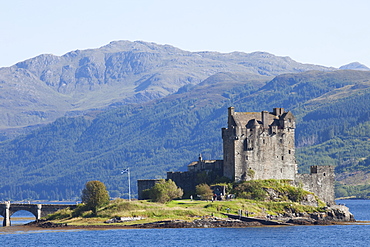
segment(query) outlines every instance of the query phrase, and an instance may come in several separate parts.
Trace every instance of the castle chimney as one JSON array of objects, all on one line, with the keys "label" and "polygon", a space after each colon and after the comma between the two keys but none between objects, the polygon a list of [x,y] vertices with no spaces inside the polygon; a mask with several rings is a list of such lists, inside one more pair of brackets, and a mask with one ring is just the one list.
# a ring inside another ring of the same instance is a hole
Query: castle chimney
[{"label": "castle chimney", "polygon": [[274,115],[279,117],[280,116],[284,113],[284,108],[273,108],[273,111]]},{"label": "castle chimney", "polygon": [[262,118],[263,128],[268,128],[269,124],[268,119],[269,121],[268,117],[269,113],[268,111],[262,111],[261,114],[262,114]]}]

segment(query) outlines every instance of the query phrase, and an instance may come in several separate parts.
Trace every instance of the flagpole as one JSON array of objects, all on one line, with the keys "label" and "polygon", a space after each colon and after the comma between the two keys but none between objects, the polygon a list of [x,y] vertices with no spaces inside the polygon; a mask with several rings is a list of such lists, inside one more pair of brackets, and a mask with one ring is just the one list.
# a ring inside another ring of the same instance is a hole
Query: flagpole
[{"label": "flagpole", "polygon": [[128,171],[128,181],[129,195],[129,201],[131,201],[131,193],[130,178],[130,169],[128,168],[127,167]]},{"label": "flagpole", "polygon": [[127,169],[123,169],[121,172],[122,175],[127,172],[128,176],[128,183],[129,201],[131,201],[131,190],[130,175],[130,168],[125,168]]}]

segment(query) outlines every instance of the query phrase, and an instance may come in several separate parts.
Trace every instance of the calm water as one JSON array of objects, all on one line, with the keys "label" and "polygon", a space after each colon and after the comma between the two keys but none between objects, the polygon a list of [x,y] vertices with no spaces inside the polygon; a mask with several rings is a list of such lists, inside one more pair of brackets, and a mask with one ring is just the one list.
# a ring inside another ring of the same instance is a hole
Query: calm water
[{"label": "calm water", "polygon": [[[353,225],[312,226],[270,227],[228,228],[192,229],[141,229],[99,230],[66,230],[68,231],[53,230],[18,231],[16,227],[0,228],[0,240],[4,246],[144,246],[253,246],[369,246],[370,242],[370,225],[366,224],[355,224]],[[348,201],[343,200],[337,202],[346,204],[354,215],[357,220],[370,220],[370,200],[358,200]]]}]

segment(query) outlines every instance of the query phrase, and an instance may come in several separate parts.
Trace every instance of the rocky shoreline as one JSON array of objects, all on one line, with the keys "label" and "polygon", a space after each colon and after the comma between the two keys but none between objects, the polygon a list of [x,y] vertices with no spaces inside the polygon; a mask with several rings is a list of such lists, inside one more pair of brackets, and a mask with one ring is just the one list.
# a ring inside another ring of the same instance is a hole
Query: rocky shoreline
[{"label": "rocky shoreline", "polygon": [[220,227],[235,228],[249,227],[253,226],[284,225],[323,225],[340,224],[348,222],[355,222],[353,215],[349,212],[348,208],[342,205],[336,205],[329,208],[324,212],[307,214],[309,213],[287,213],[282,216],[276,217],[256,218],[237,215],[225,214],[230,218],[221,218],[210,216],[205,216],[200,219],[192,220],[194,221],[176,220],[170,220],[147,223],[128,225],[124,225],[116,224],[120,221],[113,221],[104,225],[93,225],[77,226],[60,223],[55,223],[45,220],[40,220],[28,223],[27,226],[31,226],[45,228],[132,228],[209,228],[216,228]]}]

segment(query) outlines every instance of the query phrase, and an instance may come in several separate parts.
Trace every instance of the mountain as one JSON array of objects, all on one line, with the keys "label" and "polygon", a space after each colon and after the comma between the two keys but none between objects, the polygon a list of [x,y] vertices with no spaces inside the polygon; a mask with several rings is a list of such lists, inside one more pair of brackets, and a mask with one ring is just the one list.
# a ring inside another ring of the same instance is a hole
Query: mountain
[{"label": "mountain", "polygon": [[[334,71],[311,71],[278,75],[274,77],[249,72],[218,72],[206,78],[199,83],[183,85],[174,94],[141,103],[122,105],[103,111],[90,111],[81,116],[72,116],[59,118],[54,122],[11,140],[0,142],[0,168],[5,175],[0,183],[0,200],[11,199],[64,199],[78,197],[85,182],[91,180],[99,180],[105,183],[113,197],[127,195],[127,178],[119,174],[122,168],[131,167],[131,180],[165,177],[166,171],[185,170],[188,163],[197,159],[199,152],[206,159],[222,159],[221,128],[227,125],[227,107],[234,106],[237,111],[255,111],[270,110],[274,107],[282,107],[293,112],[297,118],[296,139],[299,170],[305,172],[310,165],[334,165],[340,182],[349,184],[351,174],[355,174],[364,184],[369,173],[370,148],[369,144],[370,132],[370,72],[351,70],[338,70]],[[362,186],[361,182],[351,184]]]},{"label": "mountain", "polygon": [[176,93],[179,89],[185,90],[204,81],[209,77],[221,73],[231,73],[235,76],[240,75],[272,77],[284,73],[297,73],[310,70],[330,71],[335,69],[321,66],[299,63],[287,57],[280,57],[264,52],[245,53],[239,52],[226,53],[210,52],[191,52],[182,50],[169,45],[162,45],[139,41],[134,42],[126,41],[116,41],[97,49],[79,50],[73,51],[61,56],[57,56],[45,54],[16,64],[10,67],[0,68],[0,131],[3,140],[15,136],[21,132],[27,133],[35,127],[52,122],[60,117],[81,115],[90,111],[109,108],[132,103],[142,103],[161,98]]},{"label": "mountain", "polygon": [[358,62],[355,62],[345,65],[342,66],[338,69],[343,70],[356,70],[369,71],[370,69],[366,66]]}]

